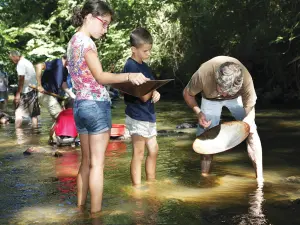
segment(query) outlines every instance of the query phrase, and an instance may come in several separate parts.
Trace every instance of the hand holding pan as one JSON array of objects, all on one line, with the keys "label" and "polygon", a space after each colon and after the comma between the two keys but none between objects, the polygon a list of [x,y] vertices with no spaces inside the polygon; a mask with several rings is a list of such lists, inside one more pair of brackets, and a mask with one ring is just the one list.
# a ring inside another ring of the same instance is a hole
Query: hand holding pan
[{"label": "hand holding pan", "polygon": [[139,85],[135,85],[130,82],[123,83],[119,83],[111,84],[112,87],[117,89],[127,94],[137,97],[141,97],[158,88],[175,79],[167,79],[165,80],[150,80],[144,83]]},{"label": "hand holding pan", "polygon": [[194,151],[200,154],[214,154],[222,152],[230,149],[236,146],[246,139],[249,134],[250,128],[248,124],[242,121],[234,121],[230,122],[225,122],[206,131],[195,139],[193,146]]},{"label": "hand holding pan", "polygon": [[63,100],[67,99],[64,97],[51,92],[45,91],[46,90],[42,91],[38,90],[38,88],[34,85],[29,85],[29,87],[34,89],[44,94],[46,94],[57,98]]}]

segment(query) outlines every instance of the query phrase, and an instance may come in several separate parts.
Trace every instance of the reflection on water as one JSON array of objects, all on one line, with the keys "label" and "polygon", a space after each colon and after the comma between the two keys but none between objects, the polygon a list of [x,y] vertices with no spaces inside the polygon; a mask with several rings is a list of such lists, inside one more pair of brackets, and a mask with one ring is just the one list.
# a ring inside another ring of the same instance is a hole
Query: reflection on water
[{"label": "reflection on water", "polygon": [[80,165],[79,156],[79,152],[77,151],[71,151],[69,152],[64,152],[62,153],[62,157],[56,157],[55,164],[55,168],[56,176],[59,178],[72,178],[76,177],[79,169],[79,163]]},{"label": "reflection on water", "polygon": [[22,145],[26,143],[27,140],[28,142],[28,138],[25,138],[24,132],[22,128],[18,128],[17,130],[16,128],[16,140],[18,145]]},{"label": "reflection on water", "polygon": [[259,224],[258,222],[264,222],[262,223],[266,222],[265,217],[262,210],[262,204],[264,200],[263,193],[263,188],[261,184],[260,188],[259,186],[256,191],[251,195],[250,194],[249,203],[250,205],[249,210],[249,214],[251,218],[252,216],[251,222],[257,222],[255,223],[253,224]]},{"label": "reflection on water", "polygon": [[247,214],[240,216],[236,216],[234,220],[240,225],[249,225],[247,224],[256,225],[262,225],[267,224],[267,221],[265,216],[263,212],[263,208],[262,205],[265,199],[264,200],[263,193],[263,185],[260,185],[253,193],[249,195],[249,209]]},{"label": "reflection on water", "polygon": [[257,188],[253,195],[250,196],[249,203],[250,204],[249,211],[249,215],[251,223],[254,224],[258,225],[259,224],[265,224],[267,221],[263,212],[262,205],[262,204],[264,200],[263,193],[263,189],[262,184],[261,186]]},{"label": "reflection on water", "polygon": [[76,178],[79,168],[79,159],[78,152],[74,151],[70,151],[72,152],[64,152],[62,157],[57,157],[55,161],[55,171],[59,182],[57,186],[58,189],[60,193],[60,198],[62,201],[66,201],[67,203],[71,205],[72,204],[68,198],[71,196],[75,197],[76,189]]},{"label": "reflection on water", "polygon": [[34,145],[39,143],[39,140],[41,132],[39,128],[32,128],[29,127],[25,128],[19,128],[15,129],[16,141],[17,144],[20,145]]},{"label": "reflection on water", "polygon": [[[75,148],[64,147],[57,149],[62,153],[62,157],[53,157],[52,147],[47,144],[49,129],[53,121],[43,112],[40,127],[33,130],[25,125],[20,129],[15,131],[14,124],[0,127],[0,224],[163,224],[300,224],[297,215],[296,200],[300,198],[299,157],[296,147],[298,136],[293,134],[294,130],[284,129],[277,129],[275,122],[278,118],[270,123],[270,116],[257,118],[264,149],[265,177],[266,182],[264,187],[257,187],[253,169],[245,148],[243,144],[232,150],[214,156],[212,174],[206,178],[201,177],[200,164],[200,156],[192,150],[191,145],[195,136],[190,131],[178,136],[159,136],[158,141],[160,149],[157,164],[157,181],[153,183],[145,183],[145,188],[138,190],[131,188],[130,174],[131,146],[130,141],[111,140],[106,152],[103,209],[100,215],[91,218],[88,209],[80,213],[76,208],[76,178],[81,156],[79,147]],[[174,129],[177,124],[194,119],[189,111],[185,113],[183,104],[166,102],[157,105],[158,129]],[[113,113],[116,119],[115,123],[124,123],[123,103],[118,103],[117,111]],[[33,146],[45,150],[24,156],[23,152],[28,148]],[[269,126],[272,126],[272,135],[276,137],[276,141],[269,136]]]}]

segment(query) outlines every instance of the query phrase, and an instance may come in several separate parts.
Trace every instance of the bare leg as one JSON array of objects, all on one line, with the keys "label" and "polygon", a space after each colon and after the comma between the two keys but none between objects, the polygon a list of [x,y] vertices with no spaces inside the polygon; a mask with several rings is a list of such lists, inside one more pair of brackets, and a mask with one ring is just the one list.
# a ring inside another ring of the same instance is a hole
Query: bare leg
[{"label": "bare leg", "polygon": [[264,181],[263,176],[262,156],[262,149],[261,142],[256,129],[253,134],[251,132],[247,139],[247,146],[248,154],[253,163],[253,164],[256,174],[257,181],[260,183]]},{"label": "bare leg", "polygon": [[20,128],[16,128],[16,132],[17,142],[18,145],[22,145],[26,143],[26,139],[25,139],[23,130]]},{"label": "bare leg", "polygon": [[55,132],[54,130],[54,127],[56,123],[55,121],[50,129],[49,134],[49,143],[50,145],[53,141],[53,137]]},{"label": "bare leg", "polygon": [[141,185],[141,167],[144,156],[145,144],[145,138],[141,136],[137,135],[132,135],[133,150],[131,164],[131,169],[130,167],[131,173],[131,177],[133,186],[138,187]]},{"label": "bare leg", "polygon": [[32,117],[31,120],[32,124],[32,128],[37,128],[38,126],[38,117]]},{"label": "bare leg", "polygon": [[156,177],[156,162],[158,154],[158,145],[157,141],[156,136],[155,136],[146,140],[146,145],[148,150],[148,154],[146,160],[146,167],[145,165],[147,181],[154,181]]},{"label": "bare leg", "polygon": [[81,152],[82,154],[81,159],[81,163],[77,177],[77,203],[78,207],[82,207],[85,205],[87,197],[89,180],[90,166],[90,155],[89,142],[89,138],[88,134],[80,134],[79,137],[80,137],[81,145]]},{"label": "bare leg", "polygon": [[211,164],[211,163],[213,159],[213,155],[201,155],[201,172],[202,176],[206,177],[206,175],[207,177],[210,170]]},{"label": "bare leg", "polygon": [[22,117],[18,117],[18,119],[16,116],[15,121],[15,128],[18,129],[16,128],[21,128],[22,124],[22,119],[23,121]]},{"label": "bare leg", "polygon": [[90,157],[91,161],[90,162],[90,172],[89,183],[91,198],[91,213],[96,213],[101,211],[102,204],[103,186],[104,175],[103,175],[105,156],[105,152],[108,145],[109,140],[110,136],[110,130],[108,131],[100,134],[94,135],[89,135],[89,139]]},{"label": "bare leg", "polygon": [[[197,133],[196,135],[198,136],[205,132],[206,130],[218,125],[219,125],[221,114],[222,113],[223,101],[211,101],[204,98],[202,98],[201,105],[201,111],[205,114],[207,121],[211,121],[211,125],[207,128],[203,128],[202,126],[198,125],[197,128]],[[212,159],[213,159],[213,155],[201,155],[201,172],[202,176],[208,176],[209,171],[210,171]]]}]

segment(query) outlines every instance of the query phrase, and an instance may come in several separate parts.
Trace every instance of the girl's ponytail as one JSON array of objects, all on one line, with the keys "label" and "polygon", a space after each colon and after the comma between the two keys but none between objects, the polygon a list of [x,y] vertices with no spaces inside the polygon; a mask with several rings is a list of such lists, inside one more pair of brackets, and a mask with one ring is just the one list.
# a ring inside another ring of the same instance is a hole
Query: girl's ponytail
[{"label": "girl's ponytail", "polygon": [[82,16],[82,12],[80,7],[75,7],[73,10],[73,15],[71,19],[72,25],[75,27],[81,27],[83,24],[84,18]]}]

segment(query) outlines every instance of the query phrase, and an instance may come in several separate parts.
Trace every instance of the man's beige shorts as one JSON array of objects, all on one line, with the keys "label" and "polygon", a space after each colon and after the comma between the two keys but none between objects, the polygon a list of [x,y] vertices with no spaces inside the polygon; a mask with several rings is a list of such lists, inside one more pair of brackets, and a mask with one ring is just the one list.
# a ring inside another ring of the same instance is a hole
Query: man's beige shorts
[{"label": "man's beige shorts", "polygon": [[40,115],[40,108],[38,102],[38,95],[36,91],[34,90],[31,91],[27,93],[23,93],[21,94],[19,103],[16,107],[15,114],[16,119],[20,119],[28,116],[32,118]]},{"label": "man's beige shorts", "polygon": [[133,119],[130,117],[126,115],[125,123],[130,135],[137,135],[142,136],[146,138],[149,138],[157,135],[156,124],[156,123],[149,122],[145,121],[141,121]]},{"label": "man's beige shorts", "polygon": [[62,108],[61,106],[55,97],[41,93],[39,91],[38,95],[38,99],[41,106],[46,107],[49,113],[53,119],[56,119],[59,114],[62,110]]}]

